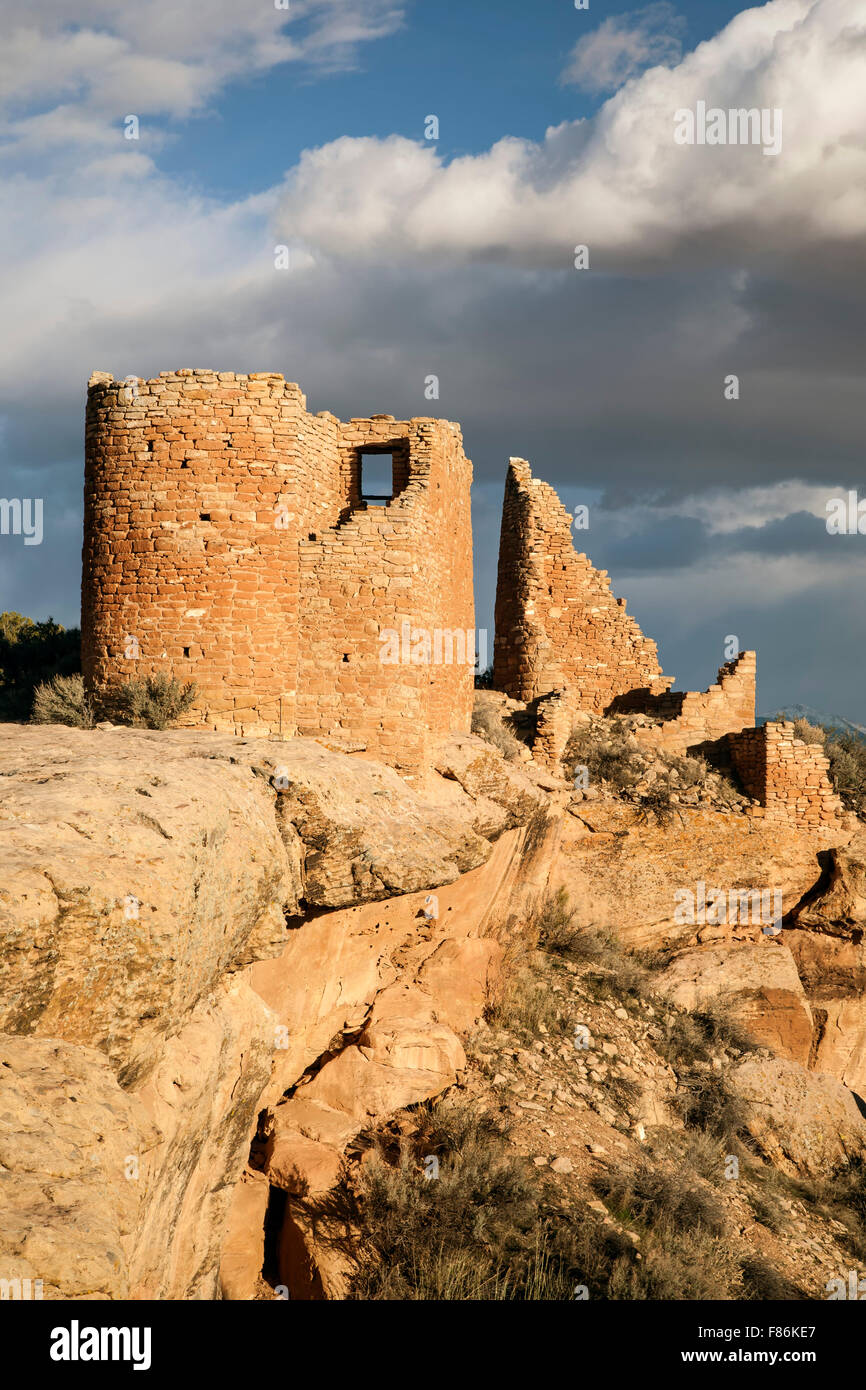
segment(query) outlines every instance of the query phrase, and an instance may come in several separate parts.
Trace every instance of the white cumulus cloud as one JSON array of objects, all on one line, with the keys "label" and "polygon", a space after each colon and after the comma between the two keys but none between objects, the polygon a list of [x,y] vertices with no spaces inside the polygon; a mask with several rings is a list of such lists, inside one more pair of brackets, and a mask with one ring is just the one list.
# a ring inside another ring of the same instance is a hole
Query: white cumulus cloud
[{"label": "white cumulus cloud", "polygon": [[623,16],[609,16],[595,29],[577,41],[572,50],[561,80],[592,93],[613,90],[647,67],[661,64],[669,65],[679,60],[682,50],[681,37],[686,26],[684,19],[667,0],[659,1]]},{"label": "white cumulus cloud", "polygon": [[[781,260],[812,256],[815,272],[841,252],[862,260],[866,218],[866,16],[861,0],[772,0],[763,7],[742,12],[717,36],[701,44],[672,69],[654,67],[614,94],[593,117],[549,129],[541,143],[507,136],[482,153],[446,161],[435,149],[397,136],[386,139],[343,139],[305,153],[289,178],[282,208],[282,225],[325,252],[373,260],[495,260],[536,267],[567,267],[575,244],[588,244],[594,268],[621,270],[698,265],[773,267]],[[713,107],[782,109],[784,136],[780,155],[766,159],[757,145],[691,146],[674,143],[675,113],[701,100]]]}]

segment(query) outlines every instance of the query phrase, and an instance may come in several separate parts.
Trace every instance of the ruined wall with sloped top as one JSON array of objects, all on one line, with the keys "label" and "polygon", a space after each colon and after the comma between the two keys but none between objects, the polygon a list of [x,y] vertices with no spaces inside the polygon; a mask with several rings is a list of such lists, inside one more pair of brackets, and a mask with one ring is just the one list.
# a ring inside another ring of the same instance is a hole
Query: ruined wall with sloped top
[{"label": "ruined wall with sloped top", "polygon": [[655,694],[667,690],[671,680],[662,676],[655,643],[644,636],[636,622],[625,610],[625,600],[614,597],[606,571],[596,571],[585,554],[574,551],[570,516],[550,485],[532,477],[529,464],[523,459],[510,459],[502,519],[495,617],[494,686],[516,699],[531,701],[556,689],[568,689],[576,708],[603,714],[615,699],[636,692]]}]

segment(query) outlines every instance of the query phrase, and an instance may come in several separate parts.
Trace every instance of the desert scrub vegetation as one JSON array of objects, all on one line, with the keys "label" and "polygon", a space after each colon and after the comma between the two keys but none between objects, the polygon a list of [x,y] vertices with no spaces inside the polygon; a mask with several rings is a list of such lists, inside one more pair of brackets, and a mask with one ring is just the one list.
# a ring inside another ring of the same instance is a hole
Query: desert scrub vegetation
[{"label": "desert scrub vegetation", "polygon": [[678,1085],[673,1104],[687,1129],[695,1129],[724,1142],[731,1153],[744,1154],[746,1149],[741,1137],[746,1129],[747,1109],[743,1101],[733,1093],[728,1085],[720,1052],[731,1052],[736,1056],[754,1049],[756,1045],[738,1023],[720,1005],[690,1014],[676,1013],[666,1022],[662,1038],[655,1043],[656,1049],[675,1071]]},{"label": "desert scrub vegetation", "polygon": [[[355,1227],[363,1233],[350,1298],[366,1300],[464,1301],[479,1300],[573,1300],[576,1296],[611,1300],[749,1297],[742,1266],[731,1250],[721,1205],[687,1169],[661,1171],[642,1163],[635,1172],[615,1171],[601,1175],[595,1186],[617,1224],[602,1223],[596,1214],[561,1194],[511,1151],[506,1133],[493,1118],[458,1098],[451,1097],[408,1111],[417,1124],[413,1135],[380,1136],[372,1160],[364,1164],[353,1197]],[[435,1157],[439,1171],[426,1178]]]},{"label": "desert scrub vegetation", "polygon": [[536,1038],[543,1033],[563,1035],[569,1031],[568,1016],[563,1012],[558,998],[549,988],[548,972],[549,968],[542,953],[535,951],[524,941],[515,946],[513,941],[506,943],[498,986],[485,1007],[485,1019],[490,1025],[505,1029],[523,1038]]},{"label": "desert scrub vegetation", "polygon": [[512,966],[538,972],[540,958],[547,956],[585,967],[584,976],[598,998],[616,998],[623,1002],[644,996],[648,988],[650,976],[647,966],[638,954],[628,952],[612,930],[591,926],[580,926],[575,923],[576,911],[564,886],[540,898],[515,933],[514,922],[507,923],[501,936],[506,950],[505,976]]},{"label": "desert scrub vegetation", "polygon": [[790,1223],[792,1207],[798,1204],[826,1223],[836,1223],[837,1237],[847,1248],[855,1259],[866,1262],[866,1164],[862,1158],[854,1157],[846,1164],[840,1165],[823,1178],[811,1178],[789,1174],[766,1163],[756,1163],[748,1169],[752,1185],[749,1191],[749,1200],[758,1220],[772,1230],[783,1229]]},{"label": "desert scrub vegetation", "polygon": [[30,721],[37,724],[62,724],[90,730],[94,724],[94,711],[86,694],[81,674],[58,675],[38,684],[35,690]]},{"label": "desert scrub vegetation", "polygon": [[[722,1146],[704,1136],[696,1145],[693,1137],[686,1142],[685,1154],[672,1162],[641,1161],[634,1169],[614,1169],[600,1175],[593,1184],[613,1217],[638,1238],[641,1261],[618,1259],[609,1267],[606,1290],[600,1297],[635,1300],[749,1300],[804,1299],[805,1293],[754,1251],[735,1250],[729,1220],[719,1193],[713,1190],[722,1172]],[[701,1163],[712,1159],[712,1166],[705,1176],[700,1170]]]},{"label": "desert scrub vegetation", "polygon": [[514,761],[518,758],[523,745],[503,719],[501,711],[491,704],[476,704],[473,711],[471,723],[471,732],[483,738],[499,750],[507,760]]},{"label": "desert scrub vegetation", "polygon": [[159,674],[128,682],[116,692],[114,715],[121,722],[157,730],[165,730],[190,709],[197,695],[197,685],[191,681],[182,684],[174,677]]},{"label": "desert scrub vegetation", "polygon": [[574,732],[569,740],[563,755],[563,762],[572,781],[575,776],[576,768],[586,767],[591,786],[604,782],[619,794],[630,791],[640,779],[641,768],[637,762],[638,753],[637,746],[624,719],[618,717],[610,720],[603,726],[597,723],[583,725]]},{"label": "desert scrub vegetation", "polygon": [[834,789],[840,797],[846,809],[862,814],[866,811],[866,742],[853,735],[834,733],[828,736],[824,746],[830,764],[829,773]]},{"label": "desert scrub vegetation", "polygon": [[637,741],[626,715],[603,719],[597,718],[577,729],[567,744],[562,760],[566,776],[574,782],[579,770],[585,768],[590,788],[603,788],[609,793],[638,806],[640,820],[666,826],[681,818],[681,807],[708,801],[723,809],[736,809],[745,798],[727,771],[709,765],[704,757],[670,753]]},{"label": "desert scrub vegetation", "polygon": [[569,896],[565,887],[559,889],[544,896],[536,907],[534,921],[538,946],[551,954],[565,956],[570,954],[579,935],[579,930],[575,925],[575,909],[571,906]]},{"label": "desert scrub vegetation", "polygon": [[[575,1278],[567,1247],[546,1204],[542,1185],[531,1169],[510,1150],[505,1132],[494,1118],[454,1096],[410,1110],[416,1133],[389,1141],[380,1137],[372,1161],[364,1165],[356,1197],[358,1220],[363,1231],[359,1269],[349,1296],[365,1300],[535,1300],[572,1298]],[[436,1159],[435,1176],[426,1177]]]},{"label": "desert scrub vegetation", "polygon": [[493,931],[505,948],[498,988],[491,996],[485,1015],[487,1022],[522,1035],[542,1033],[562,1034],[568,1031],[568,1022],[549,986],[549,970],[553,960],[566,961],[583,967],[582,977],[596,999],[615,999],[623,1004],[643,997],[649,988],[650,972],[637,956],[627,951],[612,931],[575,925],[575,910],[564,887],[542,897],[522,919],[510,918]]}]

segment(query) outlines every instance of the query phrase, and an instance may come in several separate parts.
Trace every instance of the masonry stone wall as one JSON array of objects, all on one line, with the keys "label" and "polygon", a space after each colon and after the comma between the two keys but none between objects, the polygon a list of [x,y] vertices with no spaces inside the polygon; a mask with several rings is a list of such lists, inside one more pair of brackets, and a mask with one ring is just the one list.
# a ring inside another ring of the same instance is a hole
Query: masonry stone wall
[{"label": "masonry stone wall", "polygon": [[811,828],[835,826],[843,805],[833,790],[829,775],[829,762],[821,746],[807,743],[795,737],[795,726],[791,721],[769,723],[730,735],[728,741],[733,763],[745,788],[761,805],[751,809],[751,814],[773,823],[792,823]]},{"label": "masonry stone wall", "polygon": [[538,700],[536,708],[536,732],[532,747],[532,757],[554,774],[561,773],[563,756],[574,729],[573,707],[566,691],[554,691]]},{"label": "masonry stone wall", "polygon": [[[399,421],[385,415],[343,424],[331,413],[309,414],[300,388],[279,375],[181,371],[120,383],[104,372],[91,377],[87,410],[81,654],[86,685],[102,701],[129,678],[164,672],[197,682],[200,694],[188,722],[245,734],[304,733],[364,744],[369,752],[408,769],[424,767],[432,742],[452,731],[469,731],[473,697],[474,622],[470,504],[471,469],[457,424],[434,419]],[[382,630],[469,634],[464,661],[446,640],[443,660],[383,662]],[[394,496],[387,506],[368,506],[361,497],[361,454],[378,451],[393,454]]]},{"label": "masonry stone wall", "polygon": [[756,710],[756,652],[747,651],[720,666],[717,682],[703,692],[668,692],[645,703],[645,711],[661,719],[663,723],[634,729],[638,740],[670,753],[681,754],[705,742],[716,742],[728,734],[754,726]]},{"label": "masonry stone wall", "polygon": [[577,708],[600,714],[606,712],[617,697],[657,694],[667,690],[672,680],[662,676],[655,643],[644,636],[635,620],[625,612],[625,600],[613,597],[607,572],[595,570],[585,554],[574,551],[570,517],[550,485],[532,477],[529,464],[523,459],[510,459],[503,507],[495,617],[494,686],[513,698],[530,702],[556,689],[567,689]]}]

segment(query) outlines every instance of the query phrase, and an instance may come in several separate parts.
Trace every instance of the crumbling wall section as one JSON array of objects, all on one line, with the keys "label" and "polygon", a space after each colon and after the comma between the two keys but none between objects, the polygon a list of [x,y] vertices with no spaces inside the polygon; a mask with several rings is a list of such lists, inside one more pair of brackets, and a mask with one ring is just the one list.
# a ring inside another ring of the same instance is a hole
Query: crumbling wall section
[{"label": "crumbling wall section", "polygon": [[680,754],[703,743],[717,741],[726,735],[754,726],[756,701],[756,653],[748,650],[720,667],[717,681],[704,692],[669,692],[649,702],[645,709],[663,720],[661,724],[635,728],[635,735],[639,740],[670,753]]},{"label": "crumbling wall section", "polygon": [[570,517],[550,485],[532,477],[528,461],[511,458],[507,477],[502,519],[495,617],[494,686],[514,698],[529,702],[556,689],[566,689],[577,708],[601,715],[615,699],[631,693],[656,694],[666,691],[672,681],[661,674],[655,643],[644,636],[635,620],[625,612],[625,600],[613,597],[607,572],[594,569],[586,555],[574,551]]},{"label": "crumbling wall section", "polygon": [[574,729],[573,707],[566,691],[554,691],[539,700],[536,709],[536,734],[532,747],[532,757],[555,775],[562,775],[562,759]]},{"label": "crumbling wall section", "polygon": [[749,813],[770,822],[795,824],[810,828],[835,828],[842,810],[842,803],[834,792],[829,775],[829,762],[821,746],[807,743],[795,737],[795,726],[791,721],[769,723],[730,735],[728,741],[734,766],[746,790],[761,804]]}]

